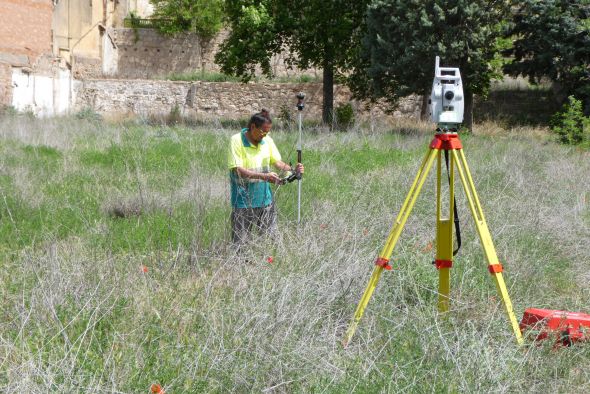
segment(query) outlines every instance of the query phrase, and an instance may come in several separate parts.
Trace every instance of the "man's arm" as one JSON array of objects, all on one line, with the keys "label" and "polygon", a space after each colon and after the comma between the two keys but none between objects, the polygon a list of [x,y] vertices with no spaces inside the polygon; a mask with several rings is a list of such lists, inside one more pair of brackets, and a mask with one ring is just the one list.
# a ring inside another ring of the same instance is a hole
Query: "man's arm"
[{"label": "man's arm", "polygon": [[285,163],[280,160],[277,160],[274,164],[274,165],[278,170],[287,172],[288,171],[293,171],[293,170],[289,164]]},{"label": "man's arm", "polygon": [[257,179],[273,183],[278,184],[280,183],[280,179],[276,173],[272,172],[266,173],[258,172],[246,169],[242,167],[236,167],[234,170],[236,171],[239,177],[249,179]]},{"label": "man's arm", "polygon": [[280,160],[277,160],[274,164],[275,167],[280,170],[285,172],[289,171],[294,172],[292,171],[297,171],[302,174],[304,173],[304,167],[302,163],[297,164],[295,169],[292,168],[289,164],[285,163]]}]

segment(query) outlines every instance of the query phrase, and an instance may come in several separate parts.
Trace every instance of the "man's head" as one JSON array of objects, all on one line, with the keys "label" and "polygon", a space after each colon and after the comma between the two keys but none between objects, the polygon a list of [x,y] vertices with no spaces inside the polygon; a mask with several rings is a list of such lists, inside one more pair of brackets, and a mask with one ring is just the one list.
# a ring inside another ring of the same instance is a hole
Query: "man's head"
[{"label": "man's head", "polygon": [[255,143],[259,143],[268,133],[270,130],[272,125],[272,121],[269,117],[265,116],[261,113],[257,113],[252,116],[249,121],[248,126],[250,136]]}]

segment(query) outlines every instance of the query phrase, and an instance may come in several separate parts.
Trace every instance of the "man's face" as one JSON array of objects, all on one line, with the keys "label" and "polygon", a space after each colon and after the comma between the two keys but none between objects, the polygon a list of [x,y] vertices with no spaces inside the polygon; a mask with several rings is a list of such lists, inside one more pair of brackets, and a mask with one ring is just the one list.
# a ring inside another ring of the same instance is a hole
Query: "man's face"
[{"label": "man's face", "polygon": [[255,142],[259,142],[267,135],[270,130],[272,126],[272,124],[268,122],[266,122],[259,128],[254,125],[253,124],[253,129],[252,136]]}]

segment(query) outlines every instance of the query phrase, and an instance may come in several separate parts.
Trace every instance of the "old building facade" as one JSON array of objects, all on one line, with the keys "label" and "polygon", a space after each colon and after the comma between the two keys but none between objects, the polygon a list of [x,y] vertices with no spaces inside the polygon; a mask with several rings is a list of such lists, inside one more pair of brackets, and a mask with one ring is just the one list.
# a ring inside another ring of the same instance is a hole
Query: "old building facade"
[{"label": "old building facade", "polygon": [[[0,106],[11,106],[20,111],[30,111],[39,116],[64,114],[90,105],[100,112],[137,112],[143,114],[149,109],[148,101],[162,104],[152,108],[155,113],[166,113],[171,107],[179,107],[189,115],[206,114],[226,116],[242,115],[251,109],[234,104],[247,96],[252,108],[262,105],[269,106],[271,98],[284,101],[284,95],[289,96],[293,87],[268,84],[258,88],[239,86],[181,83],[161,83],[148,80],[165,79],[172,73],[203,72],[214,72],[220,69],[214,62],[214,56],[227,33],[223,31],[210,40],[203,40],[195,34],[185,33],[173,37],[160,35],[154,28],[126,27],[126,18],[133,14],[135,18],[149,18],[153,11],[150,0],[0,0],[0,53]],[[282,56],[276,56],[272,61],[274,74],[280,76],[299,75],[300,71],[287,68]],[[196,92],[206,95],[206,102],[201,105],[192,105],[198,98],[186,102],[175,96]],[[259,90],[266,89],[273,92],[268,98]],[[143,93],[127,97],[127,93],[139,90]],[[250,95],[244,89],[255,92]]]},{"label": "old building facade", "polygon": [[123,28],[124,18],[132,11],[140,17],[148,17],[152,11],[149,0],[1,0],[0,6],[0,105],[10,105],[19,110],[30,110],[40,115],[60,114],[67,111],[74,98],[74,80],[90,77],[96,78],[117,73],[117,53],[114,38],[114,29]]}]

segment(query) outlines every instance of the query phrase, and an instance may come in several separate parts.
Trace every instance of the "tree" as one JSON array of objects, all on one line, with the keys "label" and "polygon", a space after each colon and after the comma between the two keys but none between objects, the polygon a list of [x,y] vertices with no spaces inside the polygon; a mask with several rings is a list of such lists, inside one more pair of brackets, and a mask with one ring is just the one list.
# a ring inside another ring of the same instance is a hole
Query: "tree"
[{"label": "tree", "polygon": [[430,94],[434,72],[434,60],[436,55],[441,56],[441,65],[460,68],[464,86],[465,104],[464,124],[471,130],[472,122],[473,94],[488,94],[491,79],[500,77],[501,59],[500,55],[502,22],[510,10],[506,1],[429,0],[425,1],[405,0],[374,0],[367,11],[366,34],[362,40],[361,54],[355,72],[351,77],[351,87],[359,98],[383,98],[394,105],[402,97],[411,94],[423,94],[422,117],[428,116],[427,100]]},{"label": "tree", "polygon": [[154,8],[153,18],[159,19],[158,29],[165,34],[174,34],[186,31],[197,33],[201,37],[205,39],[209,39],[219,32],[222,26],[223,18],[223,0],[150,0]]},{"label": "tree", "polygon": [[562,90],[563,101],[571,94],[583,100],[586,113],[590,113],[590,0],[525,0],[514,3],[518,7],[513,21],[507,31],[508,36],[514,38],[513,47],[506,53],[514,57],[513,61],[505,66],[506,72],[514,76],[519,75],[527,76],[532,83],[537,83],[544,77],[551,79],[558,90]]},{"label": "tree", "polygon": [[[153,18],[158,20],[157,27],[160,32],[167,35],[174,35],[184,31],[195,33],[199,36],[199,49],[202,60],[211,42],[211,40],[221,29],[223,25],[223,8],[224,0],[150,0],[154,8]],[[202,61],[203,73],[205,63]]]},{"label": "tree", "polygon": [[331,123],[333,108],[333,87],[335,75],[351,68],[361,34],[366,7],[370,0],[226,0],[226,14],[231,30],[216,56],[216,62],[220,64],[223,72],[240,76],[245,82],[254,77],[257,65],[265,76],[273,76],[270,61],[273,55],[286,51],[286,64],[304,69],[314,67],[323,68],[323,105],[322,118],[325,123]]}]

